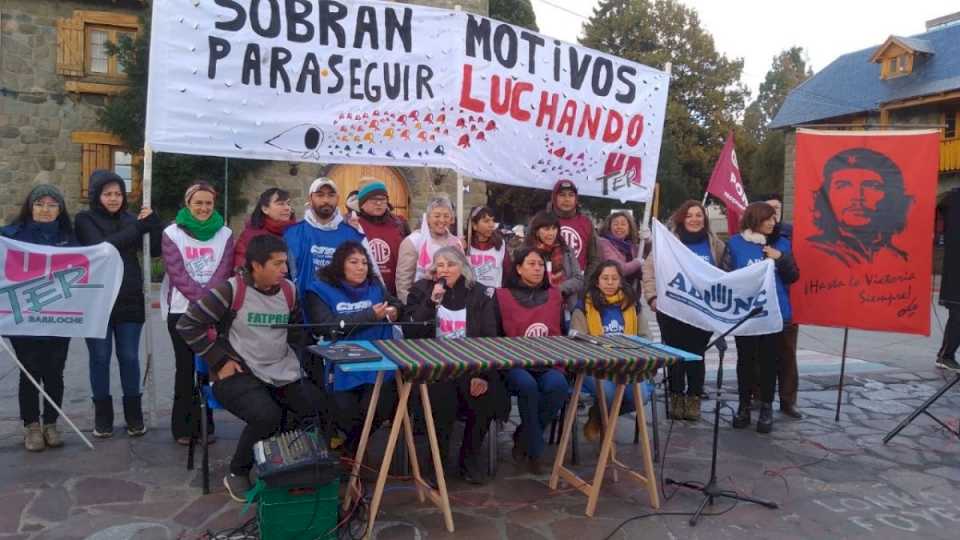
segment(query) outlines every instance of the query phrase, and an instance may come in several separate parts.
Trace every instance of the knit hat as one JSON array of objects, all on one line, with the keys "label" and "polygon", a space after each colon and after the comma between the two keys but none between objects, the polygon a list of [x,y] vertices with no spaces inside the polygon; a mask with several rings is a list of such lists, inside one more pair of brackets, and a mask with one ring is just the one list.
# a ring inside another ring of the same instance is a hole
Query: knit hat
[{"label": "knit hat", "polygon": [[335,181],[330,178],[326,177],[319,177],[312,182],[309,189],[308,194],[309,195],[316,193],[323,187],[326,186],[330,188],[336,195],[338,191]]},{"label": "knit hat", "polygon": [[375,195],[380,194],[384,196],[388,196],[387,188],[383,182],[378,181],[374,181],[361,188],[358,194],[358,202],[361,207],[367,199]]},{"label": "knit hat", "polygon": [[60,205],[61,211],[66,208],[64,198],[60,191],[55,186],[48,184],[41,184],[34,187],[30,192],[28,196],[28,203],[31,207],[39,200],[45,197],[49,197],[55,200]]}]

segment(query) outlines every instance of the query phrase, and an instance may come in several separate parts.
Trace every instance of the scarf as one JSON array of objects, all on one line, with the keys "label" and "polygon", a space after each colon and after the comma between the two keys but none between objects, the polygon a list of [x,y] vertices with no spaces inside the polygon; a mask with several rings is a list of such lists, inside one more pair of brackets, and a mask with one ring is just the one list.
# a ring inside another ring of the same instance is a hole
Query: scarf
[{"label": "scarf", "polygon": [[[585,301],[588,334],[592,336],[604,336],[601,312],[593,305],[590,295],[587,295]],[[622,314],[624,321],[624,334],[629,335],[637,335],[638,327],[637,312],[635,306],[631,306],[622,310]],[[618,291],[614,296],[605,296],[604,298],[608,306],[622,306],[624,299],[622,291]]]},{"label": "scarf", "polygon": [[695,233],[688,232],[685,228],[681,226],[678,231],[678,237],[684,245],[698,244],[707,238],[706,228],[703,228],[699,231]]},{"label": "scarf", "polygon": [[561,275],[565,274],[564,267],[564,251],[562,246],[558,243],[548,246],[536,239],[535,244],[535,248],[543,255],[545,259],[551,263],[551,275]]},{"label": "scarf", "polygon": [[611,234],[603,235],[625,258],[626,262],[630,262],[634,259],[634,255],[631,243],[625,239],[621,239],[617,238]]},{"label": "scarf", "polygon": [[217,233],[224,225],[224,219],[218,211],[214,210],[210,217],[206,220],[202,222],[197,220],[190,212],[188,208],[181,208],[176,217],[175,223],[184,228],[195,238],[201,241],[207,241],[214,237]]},{"label": "scarf", "polygon": [[268,232],[276,236],[282,236],[284,232],[287,228],[295,223],[292,219],[285,221],[274,220],[268,216],[264,216],[263,228]]}]

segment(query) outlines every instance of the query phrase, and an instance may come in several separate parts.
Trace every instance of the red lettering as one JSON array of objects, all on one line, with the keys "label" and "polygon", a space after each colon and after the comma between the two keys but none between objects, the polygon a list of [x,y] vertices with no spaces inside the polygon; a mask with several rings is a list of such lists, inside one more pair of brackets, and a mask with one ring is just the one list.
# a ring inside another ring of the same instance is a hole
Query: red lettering
[{"label": "red lettering", "polygon": [[577,134],[578,137],[583,137],[585,132],[589,132],[589,138],[595,141],[600,124],[601,109],[598,107],[591,110],[591,106],[586,103],[583,115]]},{"label": "red lettering", "polygon": [[18,282],[27,281],[44,275],[46,268],[46,258],[41,254],[21,252],[20,251],[8,250],[7,255],[7,259],[4,265],[6,277],[11,281]]},{"label": "red lettering", "polygon": [[619,140],[623,127],[623,118],[619,113],[611,109],[608,112],[607,120],[604,131],[602,140],[607,143],[613,143]]},{"label": "red lettering", "polygon": [[631,118],[627,128],[626,143],[630,146],[636,146],[640,141],[642,137],[644,129],[643,122],[644,119],[642,114],[638,113]]},{"label": "red lettering", "polygon": [[577,103],[571,99],[566,102],[560,120],[557,125],[556,131],[561,133],[565,131],[567,135],[571,135],[574,127],[577,108]]},{"label": "red lettering", "polygon": [[460,107],[474,112],[481,113],[485,111],[485,106],[483,102],[471,96],[472,80],[472,65],[464,64],[463,69],[463,81],[461,90]]},{"label": "red lettering", "polygon": [[512,90],[512,80],[509,78],[505,78],[504,83],[503,95],[501,101],[500,82],[500,77],[494,74],[491,78],[491,111],[499,115],[504,115],[508,113],[510,106],[510,97]]},{"label": "red lettering", "polygon": [[552,94],[542,90],[538,111],[538,116],[536,124],[539,128],[543,126],[544,118],[548,118],[548,129],[553,129],[556,115],[559,96],[556,94]]},{"label": "red lettering", "polygon": [[533,90],[533,84],[526,82],[519,82],[514,87],[512,94],[510,109],[511,117],[518,121],[524,122],[529,120],[532,115],[521,107],[520,101],[522,94]]}]

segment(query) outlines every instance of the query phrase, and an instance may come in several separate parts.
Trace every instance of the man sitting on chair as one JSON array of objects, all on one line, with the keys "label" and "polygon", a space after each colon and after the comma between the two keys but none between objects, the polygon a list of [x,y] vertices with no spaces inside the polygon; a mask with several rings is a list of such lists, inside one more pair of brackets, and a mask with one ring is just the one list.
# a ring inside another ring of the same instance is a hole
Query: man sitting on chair
[{"label": "man sitting on chair", "polygon": [[[291,411],[299,418],[320,415],[321,419],[328,418],[328,399],[318,387],[303,376],[297,356],[290,344],[299,341],[299,329],[275,328],[270,326],[300,322],[300,308],[297,304],[293,284],[284,278],[287,272],[287,247],[284,241],[272,235],[262,235],[251,240],[247,248],[245,270],[209,292],[202,300],[191,305],[177,325],[177,329],[191,348],[207,362],[213,383],[213,394],[223,407],[244,421],[246,425],[241,434],[224,483],[231,497],[238,502],[244,502],[244,495],[251,487],[249,474],[254,462],[253,449],[256,442],[271,436],[281,429],[283,409]],[[207,333],[210,328],[217,328],[217,337]]]}]

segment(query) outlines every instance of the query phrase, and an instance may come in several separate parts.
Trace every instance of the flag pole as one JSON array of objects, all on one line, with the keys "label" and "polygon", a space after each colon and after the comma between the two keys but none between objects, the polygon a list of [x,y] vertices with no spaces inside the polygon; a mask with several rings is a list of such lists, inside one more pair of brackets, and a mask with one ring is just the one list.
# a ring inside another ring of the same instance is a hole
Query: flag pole
[{"label": "flag pole", "polygon": [[[151,297],[152,287],[151,248],[150,233],[146,232],[143,237],[143,255],[142,260],[143,266],[145,317],[144,331],[145,365],[142,386],[147,395],[149,423],[152,427],[157,428],[157,401],[155,377],[153,371],[153,334],[151,321],[152,303]],[[153,151],[150,143],[144,143],[144,168],[142,182],[142,206],[150,209],[152,200],[152,167]]]},{"label": "flag pole", "polygon": [[84,434],[80,431],[74,423],[52,399],[19,360],[15,353],[10,348],[4,339],[0,338],[0,343],[17,365],[21,371],[37,389],[45,399],[69,425],[90,449],[94,451],[94,447]]},{"label": "flag pole", "polygon": [[[643,225],[649,230],[654,208],[659,202],[659,190],[660,186],[658,182],[655,182],[654,187],[654,192],[651,198],[651,200],[646,203],[642,220]],[[672,62],[666,62],[664,68],[669,80],[672,73]],[[645,248],[645,239],[641,239],[639,243],[639,254],[642,259]]]},{"label": "flag pole", "polygon": [[847,354],[847,348],[849,328],[844,328],[844,332],[842,348],[840,377],[838,387],[838,393],[835,417],[835,422],[839,422],[839,417],[842,399],[842,394],[845,370],[845,365]]}]

